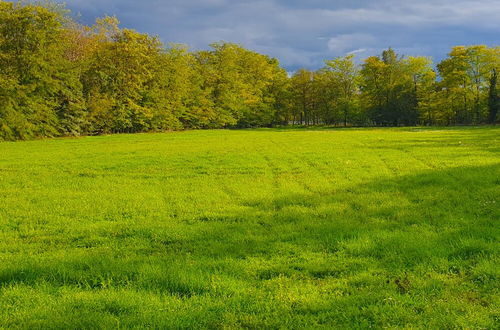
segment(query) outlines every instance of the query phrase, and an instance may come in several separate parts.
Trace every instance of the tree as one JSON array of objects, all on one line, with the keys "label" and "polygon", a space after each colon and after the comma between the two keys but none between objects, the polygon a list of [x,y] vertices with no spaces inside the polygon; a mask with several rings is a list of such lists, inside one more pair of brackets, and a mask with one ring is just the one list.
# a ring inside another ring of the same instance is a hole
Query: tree
[{"label": "tree", "polygon": [[[154,98],[155,90],[158,86],[156,82],[161,78],[161,72],[158,67],[164,48],[157,38],[152,37],[127,29],[119,30],[118,21],[114,18],[108,17],[98,21],[94,29],[95,37],[98,41],[96,49],[91,54],[90,65],[82,77],[84,94],[86,98],[88,110],[89,131],[96,133],[140,132],[153,128],[151,121],[157,112],[167,111],[165,104],[158,100],[154,103],[149,102]],[[169,125],[162,125],[163,129],[176,125],[175,117],[169,114]]]},{"label": "tree", "polygon": [[220,126],[235,126],[246,127],[270,125],[276,119],[276,102],[283,101],[283,93],[282,89],[286,84],[286,72],[279,65],[278,61],[267,56],[256,53],[234,44],[228,43],[216,43],[211,45],[212,50],[198,52],[196,56],[203,79],[203,89],[209,91],[216,116],[213,121]]},{"label": "tree", "polygon": [[67,20],[63,15],[63,11],[57,11],[40,5],[4,2],[0,2],[0,137],[7,139],[22,139],[40,136],[55,136],[63,133],[67,134],[77,130],[69,114],[80,108],[77,73],[65,52],[68,46],[67,31],[64,24]]},{"label": "tree", "polygon": [[357,105],[357,98],[359,90],[359,70],[354,60],[354,55],[344,57],[339,57],[329,61],[326,61],[326,70],[330,73],[331,79],[335,83],[330,85],[336,89],[337,101],[337,105],[340,109],[343,115],[343,122],[345,127],[351,119],[351,115]]},{"label": "tree", "polygon": [[498,90],[497,83],[498,81],[497,70],[493,68],[492,73],[490,80],[489,93],[488,103],[489,107],[489,123],[494,124],[496,123],[497,114],[498,114],[500,107],[500,98],[498,94]]},{"label": "tree", "polygon": [[462,46],[454,47],[450,53],[448,58],[442,61],[438,66],[439,72],[442,79],[441,87],[449,91],[446,95],[451,99],[447,103],[452,107],[455,113],[455,123],[470,124],[478,124],[484,121],[487,116],[488,111],[487,92],[490,81],[492,70],[498,67],[500,54],[498,48],[490,48],[481,45],[477,46]]},{"label": "tree", "polygon": [[371,57],[365,60],[361,70],[362,82],[363,102],[370,118],[375,124],[387,126],[410,125],[417,125],[420,116],[430,106],[426,103],[432,90],[435,76],[430,59],[423,57],[415,57],[405,58],[396,54],[393,49],[388,49],[379,57]]},{"label": "tree", "polygon": [[325,66],[317,71],[301,69],[289,77],[277,60],[235,44],[223,42],[214,43],[209,50],[191,52],[183,45],[164,46],[157,38],[133,30],[120,28],[118,19],[110,17],[99,18],[93,26],[80,25],[73,21],[64,6],[49,2],[4,2],[0,3],[0,139],[21,139],[67,135],[158,131],[191,128],[254,127],[293,123],[308,125],[347,125],[352,124],[394,126],[405,125],[470,124],[495,123],[499,111],[498,74],[500,67],[500,47],[488,47],[480,45],[454,47],[447,58],[437,65],[439,76],[438,80],[431,59],[424,57],[403,57],[390,48],[378,55],[367,58],[361,66],[356,65],[353,56],[338,57],[325,62]]},{"label": "tree", "polygon": [[311,122],[314,100],[313,86],[314,76],[313,72],[304,69],[300,69],[291,77],[291,95],[293,107],[292,114],[293,112],[293,123],[299,123],[302,125],[309,125]]},{"label": "tree", "polygon": [[430,58],[422,57],[410,57],[404,61],[407,69],[406,73],[410,79],[413,87],[413,99],[414,105],[419,114],[420,122],[430,125],[433,125],[436,110],[433,106],[433,100],[436,87],[435,85],[436,81],[436,73],[432,67],[432,61]]},{"label": "tree", "polygon": [[310,103],[313,104],[316,115],[320,118],[319,122],[331,125],[337,125],[341,120],[341,114],[339,113],[338,100],[338,85],[333,76],[332,72],[324,68],[323,68],[313,73],[312,88],[312,95],[310,96],[314,101]]}]

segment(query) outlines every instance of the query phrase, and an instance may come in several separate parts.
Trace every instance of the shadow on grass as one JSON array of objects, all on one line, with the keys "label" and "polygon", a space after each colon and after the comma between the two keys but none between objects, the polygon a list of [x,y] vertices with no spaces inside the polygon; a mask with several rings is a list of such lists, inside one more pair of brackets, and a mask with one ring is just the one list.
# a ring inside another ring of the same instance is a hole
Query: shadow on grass
[{"label": "shadow on grass", "polygon": [[[211,291],[211,277],[216,273],[239,278],[244,281],[271,279],[283,275],[299,275],[319,279],[328,277],[339,278],[372,268],[398,274],[422,268],[435,269],[455,267],[456,272],[469,271],[472,277],[489,284],[496,280],[490,268],[478,274],[471,270],[481,262],[498,256],[498,242],[500,235],[500,164],[486,166],[464,167],[428,172],[391,179],[382,179],[360,185],[300,194],[281,193],[270,199],[244,200],[245,212],[209,217],[202,217],[184,225],[198,227],[197,234],[175,245],[167,244],[171,238],[165,232],[164,243],[160,232],[146,251],[136,251],[132,245],[128,254],[121,248],[102,246],[100,250],[68,250],[68,256],[60,255],[55,258],[31,256],[6,258],[0,271],[0,287],[22,284],[31,285],[46,283],[56,286],[68,285],[91,290],[113,287],[128,287],[186,297],[203,294]],[[247,261],[256,259],[267,260],[273,265],[257,268],[254,279],[240,269]],[[148,240],[151,236],[138,236],[137,240]],[[145,232],[146,228],[141,228],[136,232]]]},{"label": "shadow on grass", "polygon": [[[330,127],[326,126],[322,127],[315,127],[290,127],[274,128],[244,129],[244,131],[261,132],[279,132],[283,133],[298,132],[368,132],[379,131],[383,133],[379,138],[371,139],[366,141],[369,145],[371,149],[392,149],[404,150],[428,148],[439,149],[448,146],[460,148],[472,148],[475,150],[479,149],[495,153],[500,153],[500,126],[464,126],[442,127]],[[451,134],[430,135],[417,133],[438,133],[443,131],[449,132]],[[401,138],[400,132],[415,133]],[[480,130],[480,136],[478,136],[478,130]]]},{"label": "shadow on grass", "polygon": [[268,132],[278,132],[301,131],[370,131],[374,130],[400,132],[431,132],[435,131],[464,132],[474,132],[478,130],[497,133],[500,130],[500,126],[493,126],[489,125],[483,126],[422,126],[393,127],[373,126],[326,126],[281,126],[265,128],[238,128],[230,129],[237,131]]}]

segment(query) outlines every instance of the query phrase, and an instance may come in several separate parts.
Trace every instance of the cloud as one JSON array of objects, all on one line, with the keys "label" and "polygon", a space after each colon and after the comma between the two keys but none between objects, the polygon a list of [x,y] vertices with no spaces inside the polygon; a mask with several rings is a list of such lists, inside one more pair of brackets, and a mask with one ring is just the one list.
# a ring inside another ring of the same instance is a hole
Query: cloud
[{"label": "cloud", "polygon": [[[376,43],[377,39],[370,34],[360,33],[354,33],[352,34],[346,34],[330,38],[328,42],[328,49],[334,54],[340,55],[346,53],[357,52],[363,47],[371,46]],[[364,47],[363,50],[367,50]]]},{"label": "cloud", "polygon": [[302,66],[313,69],[323,66],[323,60],[336,56],[352,53],[368,56],[377,54],[389,46],[408,55],[428,55],[441,60],[454,44],[483,44],[500,45],[500,21],[497,16],[500,11],[500,0],[336,0],[147,0],[66,0],[68,7],[82,14],[82,20],[89,24],[98,16],[106,14],[118,16],[125,27],[160,36],[165,43],[172,42],[189,44],[193,49],[204,49],[212,42],[224,40],[241,44],[253,50],[265,53],[278,59],[291,72]]},{"label": "cloud", "polygon": [[347,55],[354,55],[366,52],[368,50],[364,48],[360,48],[362,49],[358,49],[348,52]]}]

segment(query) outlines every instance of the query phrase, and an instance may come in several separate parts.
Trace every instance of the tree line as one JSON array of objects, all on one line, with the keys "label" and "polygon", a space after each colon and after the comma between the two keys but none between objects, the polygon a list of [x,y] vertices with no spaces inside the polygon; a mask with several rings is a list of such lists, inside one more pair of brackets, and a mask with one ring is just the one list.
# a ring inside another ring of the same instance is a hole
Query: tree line
[{"label": "tree line", "polygon": [[435,66],[428,57],[404,57],[389,49],[358,64],[352,55],[326,61],[324,67],[316,71],[302,69],[289,76],[277,60],[231,43],[220,42],[210,45],[210,50],[192,51],[182,45],[164,46],[158,38],[120,27],[117,18],[105,17],[88,26],[77,23],[65,8],[49,2],[42,4],[0,1],[0,139],[10,140],[60,136],[123,133],[205,128],[252,127],[297,124],[302,125],[387,126],[418,125],[448,125],[496,123],[500,106],[498,71],[500,67],[500,47],[472,46],[454,47],[447,58]]}]

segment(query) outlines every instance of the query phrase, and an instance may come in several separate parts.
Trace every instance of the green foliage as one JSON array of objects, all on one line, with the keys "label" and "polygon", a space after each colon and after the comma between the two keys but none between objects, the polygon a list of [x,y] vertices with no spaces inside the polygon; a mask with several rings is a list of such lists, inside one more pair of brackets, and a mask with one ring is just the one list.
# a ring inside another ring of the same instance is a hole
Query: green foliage
[{"label": "green foliage", "polygon": [[70,117],[60,113],[63,107],[67,107],[70,112],[79,106],[70,103],[78,103],[78,83],[74,76],[75,72],[65,54],[66,44],[66,31],[63,26],[63,17],[59,13],[41,6],[29,5],[24,6],[18,3],[0,2],[0,137],[7,139],[21,139],[39,136],[55,136],[62,132],[69,133],[68,128],[72,126]]},{"label": "green foliage", "polygon": [[212,51],[203,51],[196,54],[204,78],[204,89],[210,91],[210,95],[213,101],[214,112],[216,116],[212,122],[220,126],[238,126],[243,127],[264,126],[272,123],[276,116],[277,106],[281,93],[281,88],[286,77],[286,73],[275,59],[247,50],[238,45],[227,43],[216,43],[211,45]]},{"label": "green foliage", "polygon": [[489,114],[489,122],[495,125],[497,115],[500,111],[500,97],[498,93],[498,75],[496,69],[492,69],[492,74],[490,80],[488,100]]},{"label": "green foliage", "polygon": [[119,21],[113,17],[99,18],[93,27],[80,26],[72,21],[60,7],[52,4],[6,3],[0,4],[0,54],[2,61],[0,65],[0,138],[9,140],[51,136],[154,131],[187,128],[213,128],[233,126],[266,126],[280,120],[278,112],[281,104],[286,104],[286,73],[275,60],[233,44],[223,43],[214,44],[211,51],[191,53],[184,47],[175,45],[166,49],[157,38],[119,27]]},{"label": "green foliage", "polygon": [[358,108],[357,99],[358,101],[359,83],[360,78],[359,73],[359,69],[354,60],[354,56],[350,54],[350,56],[338,58],[326,62],[326,72],[329,76],[330,84],[334,90],[334,99],[336,99],[336,107],[341,111],[342,119],[345,127],[348,123],[352,123],[356,121],[354,111]]},{"label": "green foliage", "polygon": [[[96,47],[91,51],[88,68],[82,73],[82,80],[84,84],[84,93],[88,106],[89,131],[95,133],[134,132],[139,132],[151,129],[153,117],[165,117],[169,119],[168,123],[162,122],[156,122],[156,128],[167,129],[169,124],[175,125],[174,116],[171,109],[167,107],[163,97],[158,97],[158,81],[164,77],[160,75],[162,69],[160,59],[164,56],[161,44],[157,39],[127,29],[119,30],[117,20],[109,17],[97,22],[97,26],[93,28],[94,34],[90,36],[97,39]],[[155,102],[150,102],[156,97]]]},{"label": "green foliage", "polygon": [[300,69],[291,77],[292,103],[292,109],[293,123],[296,123],[308,125],[313,123],[314,117],[315,96],[314,85],[314,73],[304,69]]},{"label": "green foliage", "polygon": [[454,47],[448,58],[438,64],[439,78],[430,59],[423,57],[403,57],[389,49],[358,64],[352,55],[325,61],[325,66],[314,72],[304,69],[297,70],[290,78],[277,60],[249,50],[239,45],[222,42],[212,44],[209,50],[192,52],[182,45],[165,46],[155,37],[120,27],[117,17],[99,18],[92,27],[75,23],[64,6],[49,1],[35,2],[1,2],[0,6],[0,140],[11,140],[44,137],[106,134],[205,128],[258,127],[293,124],[305,125],[384,126],[476,124],[497,122],[495,99],[497,88],[491,88],[493,71],[500,70],[500,48],[482,46]]},{"label": "green foliage", "polygon": [[427,93],[435,78],[431,65],[431,61],[422,57],[411,57],[407,59],[397,55],[393,50],[383,51],[382,57],[371,57],[366,60],[361,71],[362,75],[362,86],[364,102],[370,118],[373,123],[386,126],[415,125],[419,122],[419,115],[426,108],[423,103],[427,98]]},{"label": "green foliage", "polygon": [[322,328],[498,329],[500,258],[500,207],[500,128],[480,128],[416,129],[273,129],[194,131],[180,133],[121,135],[0,144],[0,328],[166,328],[170,329],[223,328]]},{"label": "green foliage", "polygon": [[455,123],[478,124],[488,121],[488,86],[492,72],[500,68],[500,47],[489,48],[481,45],[465,47],[464,46],[454,47],[449,56],[449,58],[438,64],[439,73],[442,78],[440,85],[448,92],[440,94],[445,98],[449,115],[448,116],[448,122]]}]

